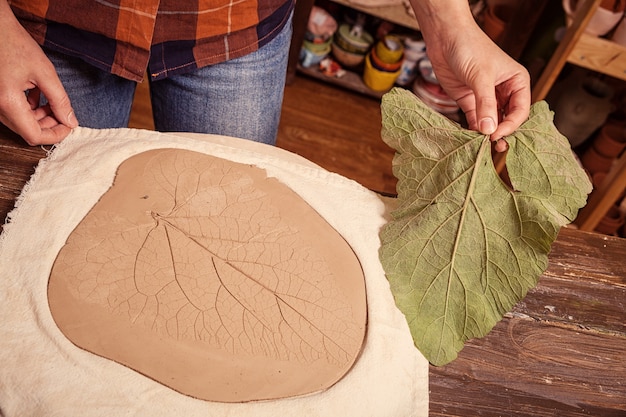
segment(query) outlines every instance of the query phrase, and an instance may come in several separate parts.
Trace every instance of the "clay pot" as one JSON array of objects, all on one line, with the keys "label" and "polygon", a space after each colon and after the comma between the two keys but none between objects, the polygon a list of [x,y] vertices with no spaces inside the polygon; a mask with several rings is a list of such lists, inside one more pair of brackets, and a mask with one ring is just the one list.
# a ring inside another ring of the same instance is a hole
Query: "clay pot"
[{"label": "clay pot", "polygon": [[603,184],[608,172],[607,172],[600,171],[593,174],[591,180],[592,178],[593,189],[596,190],[600,189],[600,188]]},{"label": "clay pot", "polygon": [[626,16],[624,16],[621,20],[620,22],[611,36],[611,40],[623,46],[626,46]]},{"label": "clay pot", "polygon": [[584,153],[581,158],[581,162],[584,168],[587,169],[592,176],[599,172],[608,172],[615,158],[604,156],[598,153],[596,149],[591,145]]},{"label": "clay pot", "polygon": [[502,4],[493,4],[488,6],[483,13],[482,29],[496,44],[501,40],[507,23],[511,18],[513,11],[513,7],[508,4],[504,3]]},{"label": "clay pot", "polygon": [[600,155],[613,158],[617,158],[623,151],[626,147],[626,127],[620,124],[608,122],[601,129],[593,140],[592,145]]},{"label": "clay pot", "polygon": [[554,122],[559,131],[568,139],[572,147],[576,147],[585,141],[599,128],[605,123],[613,108],[612,102],[613,90],[609,84],[598,78],[591,76],[580,78],[568,79],[563,91],[559,97],[554,108],[555,114]]},{"label": "clay pot", "polygon": [[601,233],[608,235],[617,235],[619,229],[623,227],[625,222],[624,218],[620,212],[618,206],[613,205],[602,219],[598,224],[595,229],[596,232]]}]

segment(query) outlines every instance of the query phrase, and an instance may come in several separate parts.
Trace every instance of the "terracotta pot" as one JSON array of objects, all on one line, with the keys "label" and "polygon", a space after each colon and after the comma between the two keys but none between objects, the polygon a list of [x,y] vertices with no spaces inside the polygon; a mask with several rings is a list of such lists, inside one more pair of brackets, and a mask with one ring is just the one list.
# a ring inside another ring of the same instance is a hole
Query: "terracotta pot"
[{"label": "terracotta pot", "polygon": [[576,147],[588,139],[599,128],[605,123],[613,108],[612,100],[613,94],[613,89],[609,84],[594,76],[574,77],[568,78],[562,92],[556,101],[554,110],[555,114],[554,122],[559,131],[568,139],[572,147]]},{"label": "terracotta pot", "polygon": [[623,227],[625,222],[624,218],[621,214],[618,207],[615,205],[613,205],[595,228],[595,231],[601,233],[608,235],[617,235],[619,229]]},{"label": "terracotta pot", "polygon": [[598,190],[603,184],[603,182],[606,177],[608,172],[604,172],[600,171],[601,172],[597,172],[592,175],[592,180],[593,188],[594,190]]},{"label": "terracotta pot", "polygon": [[483,14],[482,30],[496,43],[500,41],[504,32],[507,22],[510,20],[513,10],[511,6],[507,4],[495,4],[487,6]]},{"label": "terracotta pot", "polygon": [[615,158],[604,156],[598,153],[594,147],[590,146],[584,153],[581,158],[581,162],[584,168],[587,169],[592,176],[599,172],[608,172]]},{"label": "terracotta pot", "polygon": [[608,122],[601,129],[593,140],[592,145],[599,154],[606,157],[617,158],[623,151],[626,147],[626,127],[620,124]]}]

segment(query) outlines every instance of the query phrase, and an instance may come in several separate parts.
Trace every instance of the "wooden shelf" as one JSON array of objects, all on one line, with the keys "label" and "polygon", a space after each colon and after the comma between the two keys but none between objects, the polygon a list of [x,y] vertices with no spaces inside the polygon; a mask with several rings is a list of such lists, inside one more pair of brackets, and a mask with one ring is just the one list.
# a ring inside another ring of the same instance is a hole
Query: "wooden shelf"
[{"label": "wooden shelf", "polygon": [[419,30],[419,27],[416,18],[408,12],[406,7],[402,4],[394,4],[377,7],[368,7],[351,2],[348,0],[331,0],[335,3],[340,4],[365,13],[382,19],[414,30]]},{"label": "wooden shelf", "polygon": [[[532,94],[532,102],[544,99],[552,87],[566,63],[568,63],[622,80],[626,80],[626,48],[612,41],[590,35],[585,32],[587,25],[599,6],[602,0],[586,0],[577,11],[572,22],[568,27],[564,36],[533,89]],[[575,222],[582,231],[593,231],[608,211],[617,201],[626,188],[626,154],[623,154],[608,172],[605,184],[598,189],[593,190],[589,197],[587,205],[581,209]]]},{"label": "wooden shelf", "polygon": [[626,80],[626,47],[606,39],[593,36],[583,33],[580,36],[569,55],[567,61],[578,66],[617,78],[617,79]]},{"label": "wooden shelf", "polygon": [[319,70],[317,66],[308,67],[306,68],[301,65],[297,66],[298,71],[313,78],[338,86],[378,99],[380,99],[388,91],[376,91],[371,89],[363,82],[361,74],[349,70],[345,70],[345,74],[340,77],[333,77],[325,75]]}]

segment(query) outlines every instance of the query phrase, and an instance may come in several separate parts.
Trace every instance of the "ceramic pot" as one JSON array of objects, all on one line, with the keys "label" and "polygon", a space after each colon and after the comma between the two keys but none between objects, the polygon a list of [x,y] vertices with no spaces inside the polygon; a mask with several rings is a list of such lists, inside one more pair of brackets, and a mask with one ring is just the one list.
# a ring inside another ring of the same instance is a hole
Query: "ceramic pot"
[{"label": "ceramic pot", "polygon": [[572,147],[576,147],[586,140],[601,126],[605,123],[613,107],[611,100],[613,91],[609,84],[595,77],[586,77],[581,80],[577,79],[571,80],[559,97],[554,107],[555,116],[554,121],[556,127],[569,141]]},{"label": "ceramic pot", "polygon": [[365,67],[363,75],[363,80],[366,86],[375,91],[385,91],[390,89],[394,85],[395,81],[400,73],[401,68],[399,66],[397,71],[393,72],[383,71],[374,67],[371,60],[371,54],[368,54],[365,58]]},{"label": "ceramic pot", "polygon": [[488,5],[483,13],[482,30],[497,44],[501,39],[507,23],[510,19],[514,8],[508,4],[504,3],[496,4]]},{"label": "ceramic pot", "polygon": [[606,214],[601,220],[598,224],[595,229],[596,232],[601,233],[608,235],[617,235],[619,229],[624,226],[625,220],[619,210],[619,206],[613,205]]},{"label": "ceramic pot", "polygon": [[592,175],[592,179],[593,189],[597,190],[601,188],[606,177],[608,173],[609,172],[598,171],[600,172],[597,172]]},{"label": "ceramic pot", "polygon": [[331,46],[332,53],[335,58],[342,66],[350,68],[351,67],[355,67],[361,64],[365,58],[365,54],[351,52],[344,49],[336,43],[334,41]]},{"label": "ceramic pot", "polygon": [[[585,30],[586,33],[595,36],[603,36],[610,32],[620,21],[623,15],[626,5],[626,0],[604,0],[596,10],[596,11],[589,21]],[[572,21],[577,10],[583,4],[583,0],[562,0],[563,8],[567,16],[568,24]]]},{"label": "ceramic pot", "polygon": [[375,48],[375,53],[379,60],[386,64],[395,64],[400,61],[403,57],[404,53],[404,47],[402,42],[397,36],[391,35],[386,35],[383,39],[376,43]]},{"label": "ceramic pot", "polygon": [[592,143],[593,148],[601,155],[607,157],[616,158],[623,152],[626,147],[626,127],[620,124],[608,122],[603,126],[594,139]]},{"label": "ceramic pot", "polygon": [[581,158],[581,162],[583,166],[592,176],[600,172],[608,172],[615,158],[604,156],[598,153],[596,149],[591,145],[584,153]]},{"label": "ceramic pot", "polygon": [[620,21],[620,22],[617,26],[611,37],[611,40],[623,46],[626,46],[626,16],[624,16]]},{"label": "ceramic pot", "polygon": [[423,41],[413,40],[408,37],[405,41],[405,54],[401,69],[401,72],[396,81],[396,84],[403,86],[408,86],[415,79],[417,66],[418,61],[426,56],[425,49],[425,44]]}]

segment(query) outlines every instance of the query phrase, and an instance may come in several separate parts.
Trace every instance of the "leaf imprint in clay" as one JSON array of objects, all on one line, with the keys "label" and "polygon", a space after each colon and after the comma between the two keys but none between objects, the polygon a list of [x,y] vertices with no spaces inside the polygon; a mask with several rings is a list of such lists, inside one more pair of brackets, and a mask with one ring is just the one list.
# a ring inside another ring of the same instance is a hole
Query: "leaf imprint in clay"
[{"label": "leaf imprint in clay", "polygon": [[49,282],[48,295],[51,312],[60,330],[77,346],[135,370],[179,392],[199,399],[227,402],[239,402],[290,397],[323,390],[333,385],[347,373],[360,353],[365,334],[367,316],[364,275],[357,257],[341,235],[292,190],[258,168],[190,151],[161,148],[136,155],[120,164],[114,183],[71,234],[54,263]]}]

